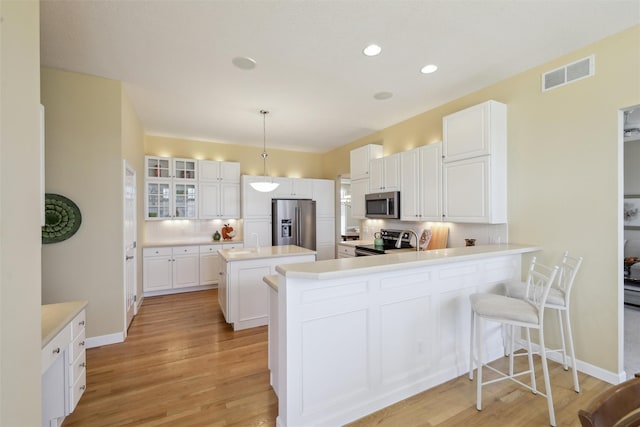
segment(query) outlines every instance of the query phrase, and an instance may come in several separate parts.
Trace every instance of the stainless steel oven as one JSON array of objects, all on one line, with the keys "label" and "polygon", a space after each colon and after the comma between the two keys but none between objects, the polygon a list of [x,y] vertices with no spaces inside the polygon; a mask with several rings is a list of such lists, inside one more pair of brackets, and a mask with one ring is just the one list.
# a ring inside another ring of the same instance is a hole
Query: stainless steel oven
[{"label": "stainless steel oven", "polygon": [[[357,257],[361,256],[380,255],[405,251],[416,251],[415,247],[411,247],[410,240],[411,236],[409,232],[400,230],[386,229],[382,229],[380,232],[383,244],[378,246],[374,245],[356,245],[355,249],[355,253]],[[401,241],[400,249],[396,247],[399,238]]]}]

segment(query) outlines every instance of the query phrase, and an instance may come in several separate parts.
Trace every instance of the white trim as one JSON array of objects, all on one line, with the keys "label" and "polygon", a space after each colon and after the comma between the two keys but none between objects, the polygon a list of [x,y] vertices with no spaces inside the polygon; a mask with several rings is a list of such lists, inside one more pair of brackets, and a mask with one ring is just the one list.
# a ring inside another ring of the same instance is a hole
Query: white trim
[{"label": "white trim", "polygon": [[93,348],[113,344],[120,343],[124,342],[124,334],[125,333],[121,332],[116,333],[94,337],[90,337],[85,339],[85,348]]},{"label": "white trim", "polygon": [[212,289],[214,289],[218,287],[217,283],[216,285],[200,285],[191,287],[181,288],[173,288],[164,290],[152,291],[147,291],[142,294],[146,297],[158,296],[165,295],[174,294],[190,292],[194,292]]}]

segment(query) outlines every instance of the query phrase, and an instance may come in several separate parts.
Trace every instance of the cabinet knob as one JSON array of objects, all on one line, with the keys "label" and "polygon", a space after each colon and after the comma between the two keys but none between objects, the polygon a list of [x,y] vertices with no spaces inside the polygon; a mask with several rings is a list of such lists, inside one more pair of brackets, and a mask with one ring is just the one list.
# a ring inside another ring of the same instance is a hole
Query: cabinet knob
[{"label": "cabinet knob", "polygon": [[54,354],[59,354],[61,350],[59,347],[55,349],[51,352]]},{"label": "cabinet knob", "polygon": [[84,391],[86,389],[86,385],[81,385],[79,389],[82,391]]},{"label": "cabinet knob", "polygon": [[79,364],[79,366],[84,368],[86,367],[86,363],[84,362],[83,362]]},{"label": "cabinet knob", "polygon": [[78,343],[79,347],[84,347],[85,345],[85,341],[80,342],[79,345]]},{"label": "cabinet knob", "polygon": [[81,321],[79,321],[78,324],[79,326],[83,326],[85,325],[85,321],[83,320]]}]

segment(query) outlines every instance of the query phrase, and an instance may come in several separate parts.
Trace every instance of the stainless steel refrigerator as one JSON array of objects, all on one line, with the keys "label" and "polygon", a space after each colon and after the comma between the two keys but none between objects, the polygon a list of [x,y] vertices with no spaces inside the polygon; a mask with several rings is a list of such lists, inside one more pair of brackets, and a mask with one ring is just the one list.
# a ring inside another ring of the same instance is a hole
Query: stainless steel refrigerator
[{"label": "stainless steel refrigerator", "polygon": [[312,250],[316,250],[316,201],[308,199],[272,199],[272,243],[274,246],[281,245],[294,245],[303,247]]}]

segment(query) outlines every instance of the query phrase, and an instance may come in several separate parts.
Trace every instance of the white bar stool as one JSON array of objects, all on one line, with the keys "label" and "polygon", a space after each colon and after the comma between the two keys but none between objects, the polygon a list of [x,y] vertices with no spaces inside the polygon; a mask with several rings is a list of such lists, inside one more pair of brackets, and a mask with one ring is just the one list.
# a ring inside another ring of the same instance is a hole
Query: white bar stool
[{"label": "white bar stool", "polygon": [[[537,263],[535,257],[531,263],[528,273],[524,298],[519,299],[501,295],[485,293],[470,294],[470,299],[472,311],[470,341],[470,362],[469,379],[473,379],[474,361],[477,366],[477,401],[476,406],[478,410],[482,410],[482,386],[508,379],[520,384],[534,393],[546,397],[551,427],[556,425],[544,340],[544,311],[551,286],[559,269],[557,266],[550,268]],[[496,322],[511,328],[510,337],[513,342],[513,327],[521,327],[526,328],[528,347],[529,370],[514,373],[513,363],[514,355],[512,350],[509,355],[509,374],[505,373],[488,365],[484,365],[482,358],[483,329],[485,320]],[[536,387],[535,375],[530,338],[530,329],[539,329],[539,334],[542,364],[545,384],[545,393],[539,392]],[[482,380],[482,370],[483,366],[499,374],[499,378],[484,382]],[[530,386],[517,379],[518,376],[530,374]],[[474,337],[478,356],[474,358]]]},{"label": "white bar stool", "polygon": [[[550,290],[546,305],[546,307],[557,311],[561,343],[561,348],[557,349],[546,349],[547,354],[551,352],[560,352],[562,355],[563,367],[565,371],[568,370],[567,353],[563,323],[566,323],[567,335],[573,375],[574,389],[576,393],[580,391],[576,364],[570,313],[570,297],[575,278],[583,260],[582,256],[578,258],[568,256],[568,251],[565,250],[556,279]],[[514,298],[523,299],[526,291],[525,283],[517,282],[508,284],[506,291],[508,296]]]}]

